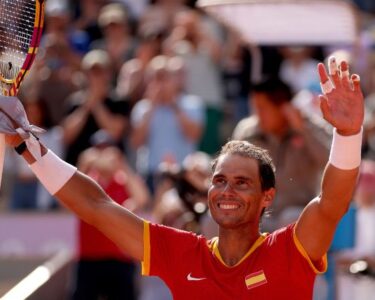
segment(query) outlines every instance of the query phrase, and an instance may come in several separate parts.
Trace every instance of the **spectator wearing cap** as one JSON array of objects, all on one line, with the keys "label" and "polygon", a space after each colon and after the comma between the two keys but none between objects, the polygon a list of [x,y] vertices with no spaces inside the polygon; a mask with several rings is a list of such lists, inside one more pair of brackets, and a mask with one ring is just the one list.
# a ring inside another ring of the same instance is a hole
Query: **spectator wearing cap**
[{"label": "spectator wearing cap", "polygon": [[233,139],[240,140],[246,140],[268,150],[273,158],[276,168],[276,185],[279,192],[275,199],[270,211],[271,217],[263,219],[263,226],[265,230],[270,231],[296,220],[303,207],[315,196],[319,185],[319,179],[328,156],[329,142],[329,135],[323,126],[315,120],[311,120],[291,104],[292,94],[290,87],[278,78],[268,78],[253,86],[251,98],[254,114],[240,121],[233,132]]},{"label": "spectator wearing cap", "polygon": [[111,90],[110,59],[107,53],[102,50],[92,50],[83,57],[82,64],[82,69],[87,80],[86,87],[74,93],[67,99],[68,109],[68,115],[63,119],[64,139],[67,148],[66,156],[66,160],[75,165],[79,154],[84,150],[90,147],[90,136],[100,129],[105,129],[110,135],[120,148],[122,148],[122,139],[128,123],[128,105],[126,102],[117,100]]},{"label": "spectator wearing cap", "polygon": [[103,33],[103,38],[99,40],[94,41],[91,46],[92,49],[102,49],[108,52],[110,59],[112,68],[114,72],[114,77],[116,77],[122,65],[134,56],[135,46],[135,42],[131,33],[130,22],[128,13],[123,5],[119,3],[112,3],[104,6],[100,11],[98,18],[98,24]]},{"label": "spectator wearing cap", "polygon": [[148,30],[140,31],[138,35],[138,45],[134,56],[136,57],[124,63],[117,78],[116,87],[116,91],[121,99],[125,99],[130,102],[131,107],[133,107],[135,103],[142,99],[145,88],[145,79],[146,67],[153,58],[161,54],[162,44],[164,33],[154,28],[149,28]]}]

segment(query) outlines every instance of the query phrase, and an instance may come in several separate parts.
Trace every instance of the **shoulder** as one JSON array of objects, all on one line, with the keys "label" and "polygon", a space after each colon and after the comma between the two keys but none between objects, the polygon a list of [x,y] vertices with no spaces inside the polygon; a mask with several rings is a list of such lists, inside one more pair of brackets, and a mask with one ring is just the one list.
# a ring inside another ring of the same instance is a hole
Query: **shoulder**
[{"label": "shoulder", "polygon": [[177,252],[180,254],[186,253],[190,253],[190,251],[194,251],[202,247],[207,248],[207,241],[205,237],[188,231],[182,230],[159,224],[149,223],[149,239],[150,245],[156,245],[156,244],[166,250],[167,249],[174,253]]},{"label": "shoulder", "polygon": [[155,235],[153,236],[159,239],[162,238],[174,239],[178,241],[184,241],[184,243],[197,242],[198,242],[205,239],[204,237],[188,231],[182,230],[159,224],[149,223],[150,232],[150,236]]}]

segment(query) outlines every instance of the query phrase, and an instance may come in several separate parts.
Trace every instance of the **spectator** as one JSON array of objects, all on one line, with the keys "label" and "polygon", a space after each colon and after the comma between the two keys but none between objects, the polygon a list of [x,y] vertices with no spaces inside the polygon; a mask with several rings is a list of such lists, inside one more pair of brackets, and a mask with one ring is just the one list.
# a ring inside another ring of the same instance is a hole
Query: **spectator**
[{"label": "spectator", "polygon": [[123,63],[134,57],[135,42],[131,32],[129,16],[124,6],[119,3],[110,3],[103,7],[100,11],[98,19],[98,23],[103,33],[103,39],[94,41],[91,46],[92,49],[101,49],[106,51],[110,57],[111,65],[111,70],[115,79]]},{"label": "spectator", "polygon": [[[85,299],[122,299],[126,300],[137,299],[136,285],[135,281],[136,267],[134,262],[110,240],[94,227],[80,220],[79,225],[79,258],[77,266],[76,285],[73,298],[78,300]],[[123,153],[114,146],[110,135],[103,131],[99,131],[92,136],[93,147],[85,150],[79,157],[79,169],[98,182],[103,189],[110,195],[114,201],[132,211],[138,211],[144,207],[149,199],[148,191],[142,179],[132,170],[124,159]]]},{"label": "spectator", "polygon": [[132,108],[135,104],[135,103],[142,99],[145,88],[145,74],[146,68],[150,61],[156,56],[160,55],[163,36],[163,33],[151,28],[139,33],[139,39],[134,59],[132,59],[124,63],[120,70],[119,76],[117,78],[116,92],[121,99],[125,99],[130,102]]},{"label": "spectator", "polygon": [[67,100],[69,107],[69,113],[63,121],[64,135],[64,139],[67,149],[66,158],[70,163],[75,164],[80,153],[84,150],[90,147],[89,137],[100,129],[105,129],[121,149],[123,147],[122,142],[124,133],[127,126],[128,104],[123,101],[117,101],[111,92],[110,73],[110,59],[106,52],[102,50],[92,50],[82,59],[82,67],[87,77],[87,87],[71,95]]},{"label": "spectator", "polygon": [[314,122],[301,114],[296,108],[291,105],[292,94],[289,87],[278,78],[269,78],[253,86],[251,97],[254,111],[254,115],[240,121],[233,133],[233,139],[246,140],[263,147],[269,151],[274,160],[277,169],[276,178],[276,185],[280,193],[276,197],[271,210],[272,217],[263,219],[263,225],[266,230],[273,230],[295,220],[303,208],[316,193],[325,162],[328,156],[329,142],[329,136],[319,123]]},{"label": "spectator", "polygon": [[146,8],[145,13],[140,17],[139,27],[141,31],[150,28],[155,28],[161,31],[165,32],[169,32],[173,25],[173,20],[175,16],[178,12],[187,10],[188,9],[185,5],[186,0],[156,0],[153,4]]},{"label": "spectator", "polygon": [[219,127],[222,115],[222,110],[224,102],[224,93],[221,70],[221,49],[219,40],[205,24],[201,15],[194,11],[184,11],[177,14],[175,17],[173,30],[167,39],[165,45],[166,52],[171,54],[180,56],[184,59],[186,67],[186,77],[185,88],[187,93],[197,95],[202,98],[206,106],[206,124],[200,147],[201,150],[211,154],[216,152],[220,147],[222,141],[219,132]]},{"label": "spectator", "polygon": [[98,18],[100,11],[100,9],[104,6],[107,1],[105,0],[83,0],[79,1],[71,1],[71,5],[72,5],[75,12],[75,16],[73,24],[74,29],[78,31],[83,31],[88,35],[89,39],[89,43],[102,37],[102,34],[98,24]]},{"label": "spectator", "polygon": [[[146,163],[143,170],[147,177],[152,191],[154,191],[153,178],[157,173],[159,164],[164,161],[174,162],[180,164],[187,155],[197,150],[197,146],[204,126],[204,115],[203,104],[200,98],[196,96],[184,93],[182,89],[183,81],[183,63],[178,57],[168,58],[164,56],[158,56],[153,59],[148,66],[147,73],[148,78],[146,93],[144,99],[137,103],[132,111],[131,120],[133,126],[132,139],[132,144],[138,151],[138,160]],[[147,150],[146,157],[142,157],[141,150]]]},{"label": "spectator", "polygon": [[281,64],[279,77],[293,89],[293,93],[297,93],[302,90],[307,89],[319,81],[316,75],[316,65],[318,61],[312,58],[313,48],[309,47],[284,47],[280,49],[280,50],[284,58]]}]

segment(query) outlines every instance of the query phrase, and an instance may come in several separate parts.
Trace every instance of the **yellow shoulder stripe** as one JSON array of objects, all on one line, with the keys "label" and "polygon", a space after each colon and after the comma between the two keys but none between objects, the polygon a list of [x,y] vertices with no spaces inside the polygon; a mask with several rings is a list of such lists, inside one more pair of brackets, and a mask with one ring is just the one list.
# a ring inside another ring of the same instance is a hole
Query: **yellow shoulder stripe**
[{"label": "yellow shoulder stripe", "polygon": [[149,222],[144,220],[143,242],[143,246],[144,248],[143,252],[142,269],[142,275],[147,276],[150,274],[150,252],[151,248],[150,241],[150,226]]},{"label": "yellow shoulder stripe", "polygon": [[295,228],[294,226],[293,233],[293,239],[296,246],[298,250],[307,261],[312,269],[316,274],[321,274],[327,271],[327,256],[326,253],[318,263],[318,265],[315,265],[310,258],[307,253],[298,239],[296,234],[295,232]]}]

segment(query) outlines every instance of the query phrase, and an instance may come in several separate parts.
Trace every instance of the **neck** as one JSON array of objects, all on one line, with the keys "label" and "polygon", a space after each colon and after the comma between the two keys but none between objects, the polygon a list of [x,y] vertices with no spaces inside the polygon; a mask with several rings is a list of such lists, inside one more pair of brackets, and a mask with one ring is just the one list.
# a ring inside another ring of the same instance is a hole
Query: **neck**
[{"label": "neck", "polygon": [[220,228],[219,233],[218,248],[221,256],[223,260],[227,266],[233,266],[237,264],[246,254],[259,237],[260,235],[258,228],[258,226],[247,226],[247,228],[236,229],[232,229]]}]

